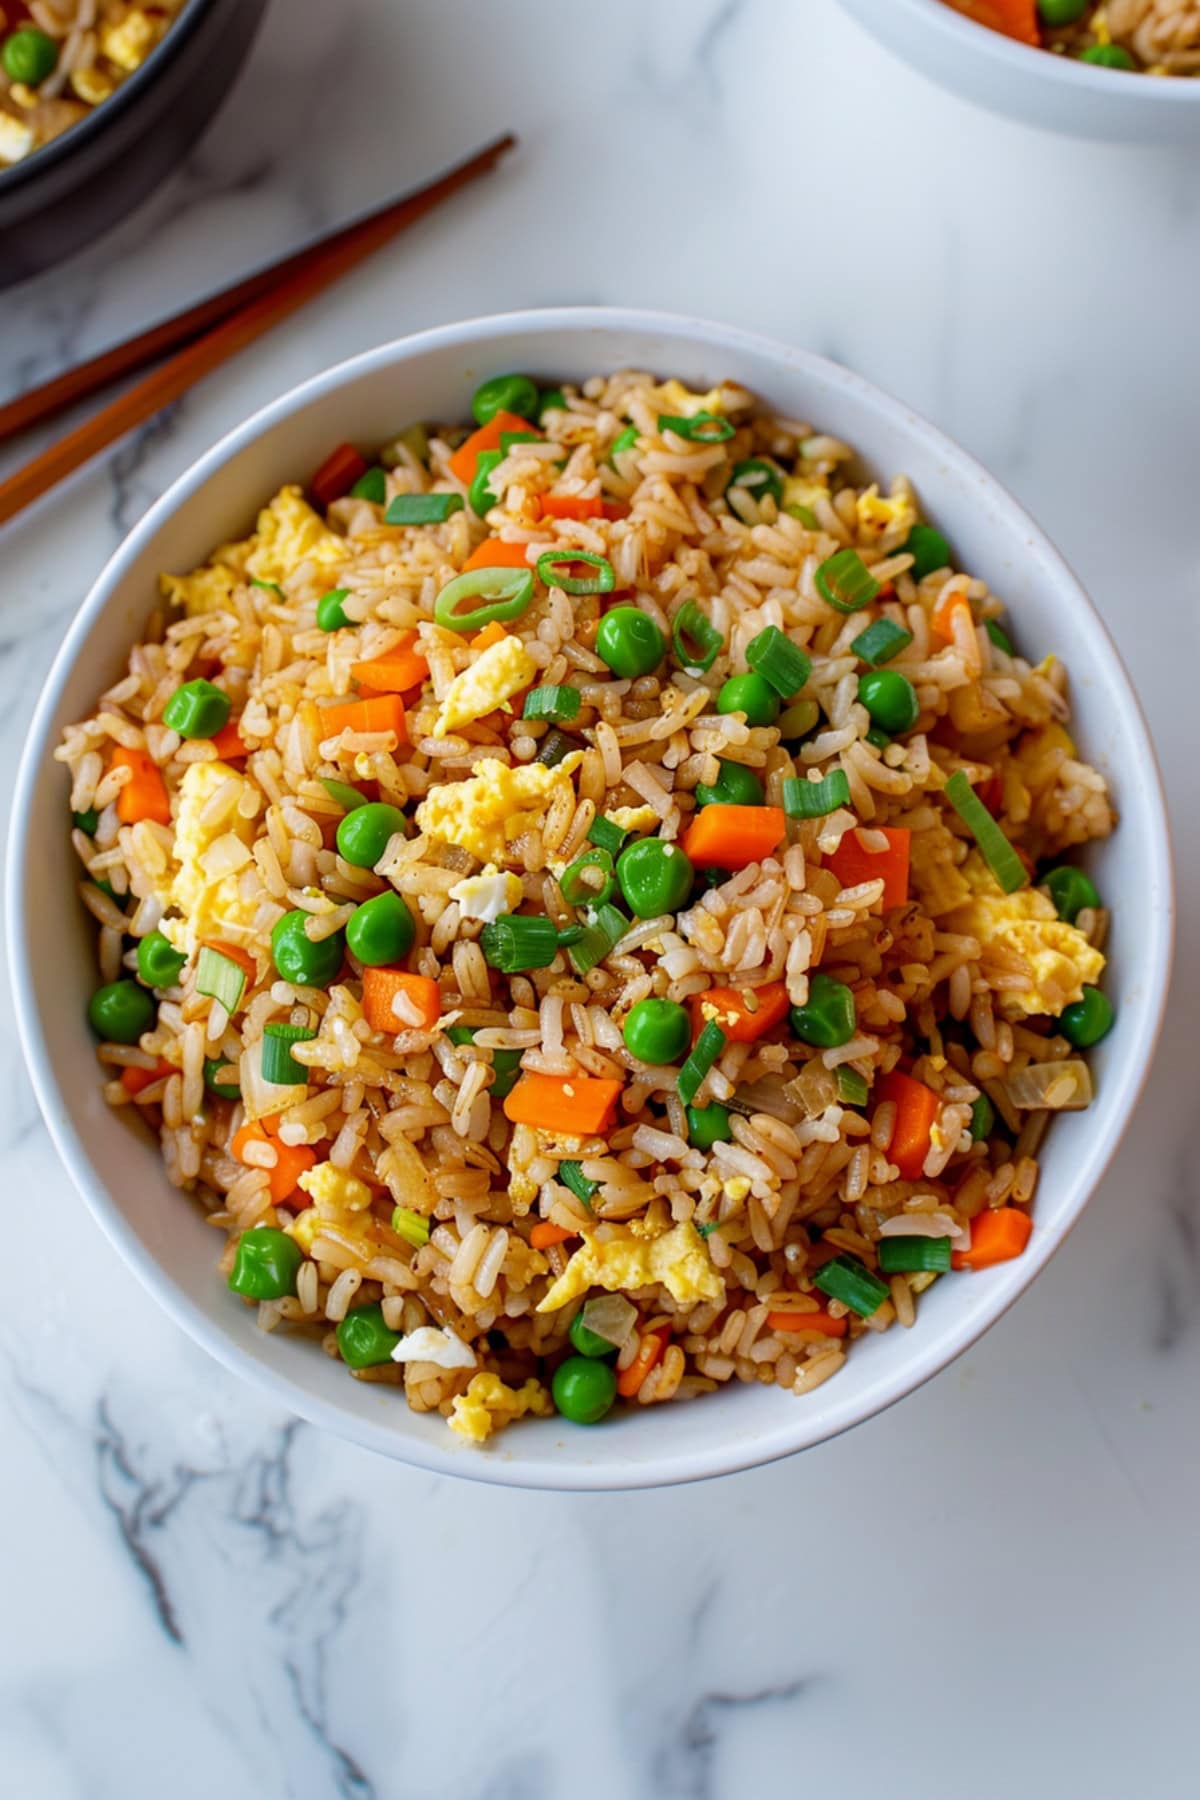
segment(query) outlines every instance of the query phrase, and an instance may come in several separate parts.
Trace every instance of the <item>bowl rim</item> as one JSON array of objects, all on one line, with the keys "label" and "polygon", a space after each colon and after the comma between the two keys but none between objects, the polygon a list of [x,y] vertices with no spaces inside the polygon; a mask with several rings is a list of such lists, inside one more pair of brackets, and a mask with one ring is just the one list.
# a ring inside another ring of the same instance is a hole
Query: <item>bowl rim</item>
[{"label": "bowl rim", "polygon": [[[225,434],[173,481],[110,557],[80,608],[50,668],[29,725],[15,784],[5,874],[7,937],[19,1038],[41,1113],[60,1158],[105,1236],[169,1316],[218,1361],[288,1410],[351,1441],[428,1471],[507,1486],[585,1492],[673,1485],[756,1467],[813,1446],[886,1409],[948,1366],[1002,1316],[1041,1271],[1078,1220],[1114,1155],[1147,1078],[1166,1003],[1175,911],[1171,845],[1161,778],[1145,716],[1110,634],[1072,570],[1023,507],[976,460],[920,415],[859,375],[813,352],[717,322],[655,310],[592,306],[533,309],[462,320],[396,339],[336,364],[286,391]],[[1121,1065],[1110,1074],[1114,1090],[1070,1177],[1071,1200],[1058,1227],[1035,1234],[1032,1253],[989,1273],[989,1283],[945,1331],[905,1359],[814,1433],[801,1406],[792,1421],[752,1435],[718,1437],[694,1450],[662,1452],[629,1468],[585,1459],[525,1464],[518,1447],[501,1455],[462,1457],[461,1446],[428,1444],[382,1423],[357,1416],[305,1388],[302,1375],[280,1374],[251,1357],[181,1289],[126,1222],[98,1175],[59,1095],[26,954],[27,920],[24,867],[33,850],[34,795],[64,687],[94,625],[118,592],[126,573],[168,518],[189,503],[223,464],[263,434],[343,385],[443,349],[482,349],[495,336],[558,331],[579,335],[607,331],[657,335],[667,356],[672,340],[754,356],[814,374],[862,399],[897,429],[967,475],[1007,536],[1041,559],[1052,575],[1060,602],[1083,613],[1110,676],[1124,699],[1128,727],[1138,746],[1141,811],[1150,814],[1152,867],[1146,870],[1146,892],[1159,898],[1144,916],[1143,975],[1152,995]]]},{"label": "bowl rim", "polygon": [[[884,0],[891,9],[903,9],[949,41],[988,56],[1021,79],[1036,69],[1046,79],[1061,79],[1066,86],[1110,102],[1115,98],[1113,81],[1135,72],[1109,69],[1022,43],[957,11],[947,0]],[[1200,104],[1200,77],[1167,75],[1150,78],[1144,86],[1158,99],[1173,107]],[[848,0],[849,9],[860,18],[876,0]]]}]

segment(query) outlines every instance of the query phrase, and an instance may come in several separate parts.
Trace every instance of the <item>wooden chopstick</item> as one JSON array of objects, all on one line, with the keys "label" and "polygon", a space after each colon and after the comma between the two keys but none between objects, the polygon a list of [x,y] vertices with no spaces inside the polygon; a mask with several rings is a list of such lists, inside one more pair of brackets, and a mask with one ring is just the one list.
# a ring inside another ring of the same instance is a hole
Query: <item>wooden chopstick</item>
[{"label": "wooden chopstick", "polygon": [[50,392],[50,405],[25,417],[25,424],[93,391],[96,386],[174,344],[183,346],[149,375],[0,483],[0,525],[8,520],[79,467],[174,400],[452,194],[492,168],[517,140],[507,132],[432,182],[258,274],[70,372],[4,409],[0,418]]}]

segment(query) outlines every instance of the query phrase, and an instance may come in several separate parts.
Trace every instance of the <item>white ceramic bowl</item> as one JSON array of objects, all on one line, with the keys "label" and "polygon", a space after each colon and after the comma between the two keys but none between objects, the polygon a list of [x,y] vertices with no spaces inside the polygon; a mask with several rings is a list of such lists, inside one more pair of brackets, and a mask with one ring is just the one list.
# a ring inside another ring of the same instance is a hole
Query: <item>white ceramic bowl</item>
[{"label": "white ceramic bowl", "polygon": [[[59,653],[36,712],[18,779],[9,861],[9,946],[22,1039],[42,1111],[61,1155],[101,1227],[157,1299],[197,1341],[291,1410],[373,1449],[430,1469],[508,1484],[581,1490],[666,1484],[749,1467],[812,1445],[876,1413],[945,1366],[1016,1300],[1072,1227],[1115,1149],[1147,1071],[1164,1002],[1171,943],[1171,881],[1165,814],[1150,741],[1137,703],[1105,629],[1070,571],[1028,516],[978,465],[921,419],[850,372],[803,351],[692,319],[604,308],[525,313],[452,325],[376,349],[315,378],[262,411],[209,451],[147,514],[104,570]],[[382,442],[404,419],[468,417],[471,391],[487,375],[519,368],[549,382],[627,366],[646,367],[703,389],[725,376],[743,382],[780,410],[851,441],[881,478],[905,470],[966,567],[984,574],[1007,603],[1020,641],[1062,655],[1072,673],[1078,732],[1086,753],[1113,778],[1122,827],[1090,860],[1114,916],[1108,989],[1117,1005],[1117,1028],[1092,1056],[1099,1098],[1089,1112],[1062,1118],[1048,1136],[1032,1241],[1023,1258],[992,1271],[939,1283],[923,1300],[917,1328],[860,1342],[838,1378],[803,1400],[774,1389],[733,1387],[692,1405],[623,1414],[590,1431],[554,1419],[513,1427],[482,1452],[454,1437],[438,1416],[415,1416],[393,1389],[357,1383],[311,1345],[257,1331],[252,1311],[233,1301],[215,1270],[217,1245],[190,1202],[168,1186],[153,1143],[104,1105],[83,1008],[95,981],[92,935],[75,895],[77,869],[65,826],[66,776],[51,754],[62,726],[87,714],[102,686],[116,677],[154,602],[156,573],[191,568],[217,543],[247,532],[262,498],[314,467],[337,441]]]},{"label": "white ceramic bowl", "polygon": [[843,7],[870,33],[911,66],[967,100],[1044,129],[1104,140],[1169,145],[1193,145],[1200,141],[1200,78],[1158,77],[1113,70],[1029,47],[975,22],[939,0],[839,0]]}]

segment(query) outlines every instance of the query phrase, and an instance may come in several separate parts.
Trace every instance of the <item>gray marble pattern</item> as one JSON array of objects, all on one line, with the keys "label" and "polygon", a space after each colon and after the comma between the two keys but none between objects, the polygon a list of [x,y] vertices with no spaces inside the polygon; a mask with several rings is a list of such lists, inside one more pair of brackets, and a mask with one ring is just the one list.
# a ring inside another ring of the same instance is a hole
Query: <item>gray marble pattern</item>
[{"label": "gray marble pattern", "polygon": [[[1024,1300],[970,1354],[888,1415],[787,1464],[681,1491],[577,1498],[488,1489],[394,1467],[276,1413],[189,1343],[142,1292],[90,1221],[50,1149],[21,1068],[6,1000],[0,1043],[7,1275],[0,1327],[5,1480],[0,1485],[0,1791],[30,1800],[740,1800],[749,1795],[883,1794],[915,1800],[1187,1800],[1195,1794],[1200,1188],[1188,1144],[1196,1101],[1197,923],[1185,899],[1172,1009],[1143,1104],[1113,1168],[1069,1244]],[[171,182],[109,239],[49,276],[0,296],[0,394],[46,376],[514,126],[524,146],[504,171],[427,222],[4,532],[0,569],[0,730],[11,769],[39,681],[70,616],[124,531],[191,460],[253,408],[334,360],[415,328],[484,310],[550,302],[625,301],[721,316],[834,355],[904,397],[973,450],[1029,505],[1088,583],[1136,678],[1167,773],[1184,897],[1198,891],[1195,673],[1200,664],[1195,313],[1200,283],[1200,183],[1184,155],[1059,140],[976,112],[889,60],[824,0],[610,0],[601,8],[523,0],[279,0],[229,105]]]}]

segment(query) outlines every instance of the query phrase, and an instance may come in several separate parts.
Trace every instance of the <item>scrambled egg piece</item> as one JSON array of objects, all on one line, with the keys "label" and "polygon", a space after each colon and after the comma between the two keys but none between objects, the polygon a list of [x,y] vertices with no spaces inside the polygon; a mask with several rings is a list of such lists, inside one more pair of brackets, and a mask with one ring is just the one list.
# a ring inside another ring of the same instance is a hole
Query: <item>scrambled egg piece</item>
[{"label": "scrambled egg piece", "polygon": [[132,9],[120,22],[104,27],[100,37],[100,48],[106,58],[129,73],[138,68],[158,40],[160,29],[158,23],[141,9]]},{"label": "scrambled egg piece", "polygon": [[1052,722],[1032,731],[1025,733],[1012,753],[1012,759],[1031,793],[1036,793],[1054,781],[1062,759],[1055,753],[1061,751],[1068,758],[1075,758],[1077,752],[1073,739],[1061,725]]},{"label": "scrambled egg piece", "polygon": [[225,609],[237,579],[229,568],[218,565],[203,565],[187,575],[179,576],[162,573],[159,578],[160,591],[170,604],[183,607],[192,616]]},{"label": "scrambled egg piece", "polygon": [[433,736],[440,739],[457,727],[484,716],[502,705],[514,694],[531,683],[537,675],[537,667],[520,638],[510,634],[496,641],[481,652],[473,663],[452,681],[442,701]]},{"label": "scrambled egg piece", "polygon": [[347,1170],[326,1161],[317,1164],[299,1176],[298,1185],[315,1201],[342,1207],[351,1212],[362,1211],[371,1204],[371,1191],[366,1184]]},{"label": "scrambled egg piece", "polygon": [[322,567],[339,563],[346,555],[346,543],[327,528],[319,516],[304,500],[300,486],[284,486],[259,514],[254,538],[245,560],[246,573],[261,580],[281,581],[303,562],[311,561]]},{"label": "scrambled egg piece", "polygon": [[719,385],[703,393],[699,393],[689,390],[676,378],[671,378],[659,386],[657,391],[664,405],[664,409],[677,416],[691,417],[702,412],[722,412],[724,403],[724,389]]},{"label": "scrambled egg piece", "polygon": [[826,500],[830,497],[828,487],[823,483],[793,476],[785,478],[783,504],[785,509],[792,506],[803,506],[811,509],[819,500]]},{"label": "scrambled egg piece", "polygon": [[620,806],[609,811],[606,816],[623,831],[634,833],[649,830],[658,826],[660,822],[658,813],[649,805],[641,806]]},{"label": "scrambled egg piece", "polygon": [[448,1422],[451,1429],[477,1443],[482,1443],[496,1430],[529,1413],[543,1417],[553,1416],[554,1409],[549,1392],[532,1376],[518,1390],[507,1386],[497,1374],[484,1372],[473,1376],[465,1394],[456,1396]]},{"label": "scrambled egg piece", "polygon": [[[1001,892],[980,858],[972,853],[961,870],[973,893],[973,898],[950,914],[945,923],[948,930],[978,937],[982,944],[997,943],[1017,952],[1028,961],[1033,972],[1031,987],[1021,990],[1004,990],[1003,1005],[1017,1014],[1060,1013],[1063,1006],[1081,998],[1083,985],[1096,983],[1107,960],[1076,927],[1060,920],[1050,899],[1038,890],[1028,887],[1007,895]],[[1057,995],[1044,992],[1048,982],[1057,990]]]},{"label": "scrambled egg piece", "polygon": [[509,871],[500,872],[490,863],[478,876],[464,878],[449,889],[449,897],[458,902],[462,917],[492,923],[502,914],[515,911],[523,897],[523,887],[520,877]]},{"label": "scrambled egg piece", "polygon": [[595,1285],[614,1292],[633,1290],[660,1282],[679,1304],[722,1298],[725,1284],[711,1263],[703,1241],[689,1222],[680,1223],[663,1233],[648,1236],[636,1221],[620,1236],[602,1242],[585,1232],[583,1247],[571,1256],[564,1271],[539,1304],[538,1312],[557,1310]]},{"label": "scrambled egg piece", "polygon": [[422,1326],[402,1337],[391,1352],[391,1360],[398,1363],[413,1361],[427,1362],[444,1369],[476,1368],[478,1361],[475,1351],[448,1327]]},{"label": "scrambled egg piece", "polygon": [[207,861],[214,845],[227,836],[245,846],[244,864],[251,860],[249,847],[255,836],[255,818],[242,818],[235,808],[217,823],[203,823],[201,814],[220,785],[232,779],[243,789],[251,785],[229,765],[216,761],[189,764],[181,782],[173,852],[179,866],[169,887],[159,889],[161,897],[183,915],[180,919],[164,919],[161,929],[176,947],[190,954],[201,940],[216,939],[248,946],[254,944],[252,925],[258,902],[241,894],[237,869],[214,875]]},{"label": "scrambled egg piece", "polygon": [[35,136],[33,128],[5,113],[0,113],[0,163],[9,164],[16,163],[28,155],[33,147]]},{"label": "scrambled egg piece", "polygon": [[880,496],[877,483],[872,485],[857,495],[856,511],[860,528],[865,532],[881,535],[888,530],[899,527],[907,531],[916,521],[916,509],[910,496],[902,492],[894,492],[887,498]]},{"label": "scrambled egg piece", "polygon": [[582,755],[575,751],[554,768],[539,764],[511,767],[491,759],[474,764],[472,779],[435,786],[415,813],[418,830],[432,838],[461,847],[487,865],[507,861],[510,844],[527,830],[540,827],[555,796],[570,786],[570,778]]}]

